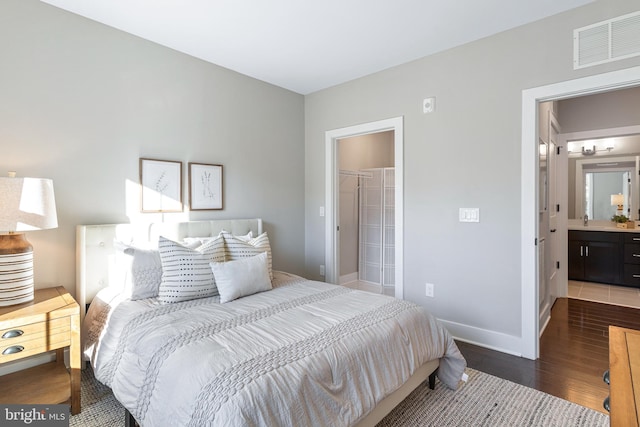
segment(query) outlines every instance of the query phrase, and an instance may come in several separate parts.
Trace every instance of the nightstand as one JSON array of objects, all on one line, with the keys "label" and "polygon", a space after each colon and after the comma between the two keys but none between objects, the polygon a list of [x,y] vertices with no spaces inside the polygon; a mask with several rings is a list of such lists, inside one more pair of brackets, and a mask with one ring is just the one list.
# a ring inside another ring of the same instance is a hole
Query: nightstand
[{"label": "nightstand", "polygon": [[[57,360],[0,377],[0,402],[7,404],[54,404],[67,403],[71,405],[71,414],[77,414],[81,411],[80,396],[80,384],[81,362],[79,306],[63,286],[36,290],[33,301],[12,306],[0,307],[0,366],[4,363],[55,350]],[[64,361],[64,347],[69,347],[70,370],[66,368]]]}]

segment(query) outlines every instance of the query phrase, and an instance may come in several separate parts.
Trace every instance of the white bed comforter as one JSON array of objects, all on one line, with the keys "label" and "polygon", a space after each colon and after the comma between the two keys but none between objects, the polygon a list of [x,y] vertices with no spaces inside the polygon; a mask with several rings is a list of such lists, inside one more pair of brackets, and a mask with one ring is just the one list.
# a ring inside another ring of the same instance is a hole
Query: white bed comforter
[{"label": "white bed comforter", "polygon": [[94,300],[84,322],[85,354],[90,358],[97,379],[111,388],[115,396],[143,426],[201,426],[352,425],[369,413],[377,403],[403,384],[418,367],[429,360],[441,358],[438,378],[450,387],[456,388],[466,365],[451,336],[436,320],[417,305],[388,297],[278,273],[272,290],[220,305],[217,297],[172,304],[161,304],[152,299],[136,301],[124,300],[106,290]]}]

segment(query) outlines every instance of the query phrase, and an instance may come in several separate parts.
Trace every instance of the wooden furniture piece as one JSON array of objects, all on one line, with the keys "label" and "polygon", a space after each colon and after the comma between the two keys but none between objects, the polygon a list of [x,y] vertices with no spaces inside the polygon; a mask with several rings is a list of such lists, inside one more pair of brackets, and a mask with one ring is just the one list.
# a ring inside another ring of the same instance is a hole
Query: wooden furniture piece
[{"label": "wooden furniture piece", "polygon": [[640,331],[636,330],[609,326],[609,361],[610,367],[609,371],[610,387],[610,423],[611,427],[621,426],[628,427],[639,426],[640,388]]},{"label": "wooden furniture piece", "polygon": [[[70,403],[71,413],[76,414],[81,411],[80,392],[81,353],[80,346],[80,307],[63,286],[35,290],[33,301],[17,305],[0,308],[0,365],[12,361],[54,350],[56,354],[56,361],[40,365],[0,377],[0,402],[7,404],[51,404]],[[64,347],[69,347],[70,370],[66,368],[64,361]]]}]

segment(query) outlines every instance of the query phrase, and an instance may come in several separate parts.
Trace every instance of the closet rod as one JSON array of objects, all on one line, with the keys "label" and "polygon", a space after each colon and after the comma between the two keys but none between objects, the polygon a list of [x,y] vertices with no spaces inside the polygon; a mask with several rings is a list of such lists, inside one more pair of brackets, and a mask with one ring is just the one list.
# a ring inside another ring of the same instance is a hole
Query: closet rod
[{"label": "closet rod", "polygon": [[372,178],[373,176],[372,172],[354,171],[340,169],[339,172],[340,175],[355,176],[367,178]]}]

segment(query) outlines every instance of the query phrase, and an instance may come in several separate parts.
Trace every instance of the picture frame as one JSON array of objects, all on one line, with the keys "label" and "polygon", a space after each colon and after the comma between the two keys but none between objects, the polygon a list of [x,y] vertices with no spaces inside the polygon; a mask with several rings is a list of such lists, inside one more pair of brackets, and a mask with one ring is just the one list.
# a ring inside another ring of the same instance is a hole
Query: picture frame
[{"label": "picture frame", "polygon": [[144,158],[140,158],[139,164],[140,174],[141,200],[141,212],[145,213],[172,212],[183,212],[182,162]]},{"label": "picture frame", "polygon": [[189,202],[190,210],[219,210],[223,209],[223,166],[218,164],[209,164],[190,162],[188,163],[189,173]]}]

